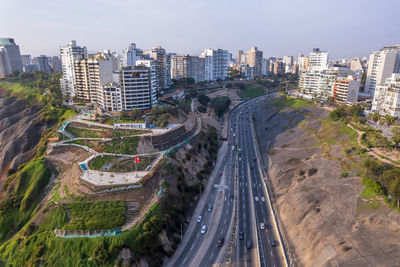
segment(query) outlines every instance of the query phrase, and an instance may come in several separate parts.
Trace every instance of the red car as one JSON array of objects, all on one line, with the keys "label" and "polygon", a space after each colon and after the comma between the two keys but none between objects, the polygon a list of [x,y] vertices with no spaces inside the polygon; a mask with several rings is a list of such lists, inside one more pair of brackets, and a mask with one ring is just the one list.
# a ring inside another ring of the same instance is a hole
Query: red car
[{"label": "red car", "polygon": [[228,141],[230,142],[227,144],[232,145],[232,141]]}]

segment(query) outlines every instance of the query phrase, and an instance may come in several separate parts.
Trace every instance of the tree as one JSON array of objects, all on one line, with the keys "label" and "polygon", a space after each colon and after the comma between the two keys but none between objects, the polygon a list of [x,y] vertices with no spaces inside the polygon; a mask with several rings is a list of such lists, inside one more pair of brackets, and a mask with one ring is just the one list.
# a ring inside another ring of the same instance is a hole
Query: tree
[{"label": "tree", "polygon": [[207,104],[212,100],[209,97],[204,94],[200,94],[197,98],[200,103],[201,104],[205,106],[209,105]]},{"label": "tree", "polygon": [[97,243],[92,252],[92,258],[95,265],[99,266],[103,266],[109,263],[110,256],[106,248],[104,241],[99,242],[101,243]]},{"label": "tree", "polygon": [[131,112],[131,118],[134,122],[135,121],[141,118],[142,116],[141,112],[137,109],[135,107]]},{"label": "tree", "polygon": [[389,126],[390,126],[394,123],[395,119],[393,116],[389,115],[385,115],[385,117],[384,115],[385,121],[388,127]]},{"label": "tree", "polygon": [[395,145],[397,149],[400,143],[400,127],[397,126],[392,128],[392,132],[393,136],[392,135],[392,140],[395,144]]},{"label": "tree", "polygon": [[373,112],[372,119],[375,123],[379,121],[380,117],[380,114],[377,112],[375,112],[374,114]]},{"label": "tree", "polygon": [[211,104],[214,109],[215,112],[218,117],[221,117],[225,112],[228,108],[231,103],[231,99],[229,97],[225,96],[221,97],[217,97],[212,100]]},{"label": "tree", "polygon": [[388,188],[388,192],[396,202],[396,206],[399,207],[400,207],[400,179],[399,177],[395,177],[397,178],[392,179],[390,183]]}]

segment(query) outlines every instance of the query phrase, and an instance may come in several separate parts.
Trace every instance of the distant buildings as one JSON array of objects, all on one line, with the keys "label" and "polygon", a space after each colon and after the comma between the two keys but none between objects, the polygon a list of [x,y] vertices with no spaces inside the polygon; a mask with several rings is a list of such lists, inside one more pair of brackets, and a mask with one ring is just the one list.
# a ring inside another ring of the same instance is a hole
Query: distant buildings
[{"label": "distant buildings", "polygon": [[53,56],[51,60],[52,69],[54,73],[57,73],[62,72],[62,67],[60,58],[57,56]]},{"label": "distant buildings", "polygon": [[[322,100],[326,100],[330,98],[337,102],[356,102],[358,98],[360,83],[359,78],[354,71],[346,67],[328,67],[328,52],[322,51],[315,47],[310,54],[308,63],[307,57],[300,55],[298,57],[299,71],[300,75],[299,80],[299,88],[303,97],[311,99],[312,98],[317,98]],[[300,73],[300,67],[302,70]]]},{"label": "distant buildings", "polygon": [[185,77],[189,77],[193,78],[196,82],[200,82],[205,80],[205,58],[194,56],[185,55],[181,56],[172,56],[171,65],[171,75],[172,79],[178,80]]},{"label": "distant buildings", "polygon": [[143,55],[147,56],[147,58],[150,58],[156,60],[157,64],[157,72],[159,84],[159,86],[161,90],[169,88],[171,84],[171,79],[170,62],[166,53],[165,49],[160,46],[155,46],[157,47],[152,47],[151,49],[144,52]]},{"label": "distant buildings", "polygon": [[19,47],[15,42],[13,38],[0,38],[0,75],[6,75],[14,71],[22,72],[23,68],[20,51]]},{"label": "distant buildings", "polygon": [[390,115],[394,117],[400,117],[400,73],[392,73],[390,77],[386,78],[385,84],[376,85],[374,92],[374,95],[372,105],[372,111],[376,111],[383,115]]},{"label": "distant buildings", "polygon": [[229,60],[229,54],[227,50],[219,49],[211,49],[209,48],[204,51],[200,57],[200,58],[204,58],[205,70],[205,80],[208,81],[225,80],[228,74]]},{"label": "distant buildings", "polygon": [[246,51],[246,63],[249,67],[253,67],[254,69],[254,75],[261,75],[262,73],[262,68],[263,52],[257,49],[257,47],[253,47],[248,51]]},{"label": "distant buildings", "polygon": [[382,84],[394,73],[400,73],[400,45],[393,45],[395,46],[384,47],[379,51],[371,53],[369,60],[366,80],[365,89],[368,92],[374,97],[374,92],[377,85]]},{"label": "distant buildings", "polygon": [[21,55],[21,59],[23,66],[29,64],[33,63],[32,62],[31,55]]},{"label": "distant buildings", "polygon": [[143,51],[140,49],[136,48],[136,44],[135,43],[131,43],[129,47],[123,50],[122,66],[136,66],[136,61],[142,59],[143,59]]},{"label": "distant buildings", "polygon": [[40,71],[42,71],[46,72],[50,74],[52,72],[51,61],[50,63],[50,58],[44,55],[40,55],[40,56],[34,58],[33,62],[38,65]]},{"label": "distant buildings", "polygon": [[276,75],[280,74],[285,74],[285,63],[281,60],[283,59],[274,58],[276,59],[270,58],[269,69],[270,74]]},{"label": "distant buildings", "polygon": [[74,62],[83,59],[87,57],[87,51],[86,47],[81,47],[76,45],[76,41],[72,40],[69,44],[60,48],[60,55],[62,67],[61,87],[63,94],[68,95],[73,97],[76,96],[75,81],[75,67]]},{"label": "distant buildings", "polygon": [[361,62],[360,58],[354,58],[350,59],[350,69],[356,72],[364,72],[364,68]]},{"label": "distant buildings", "polygon": [[0,46],[0,78],[12,72],[11,67],[10,61],[9,59],[8,52],[6,48],[1,48]]}]

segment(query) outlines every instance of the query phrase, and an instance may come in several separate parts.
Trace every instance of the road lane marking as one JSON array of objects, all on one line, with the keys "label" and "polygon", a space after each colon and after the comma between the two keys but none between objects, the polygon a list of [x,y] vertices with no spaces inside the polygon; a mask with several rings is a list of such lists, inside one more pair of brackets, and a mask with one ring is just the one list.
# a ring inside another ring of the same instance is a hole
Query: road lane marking
[{"label": "road lane marking", "polygon": [[210,261],[212,257],[213,257],[214,253],[213,251],[210,257]]}]

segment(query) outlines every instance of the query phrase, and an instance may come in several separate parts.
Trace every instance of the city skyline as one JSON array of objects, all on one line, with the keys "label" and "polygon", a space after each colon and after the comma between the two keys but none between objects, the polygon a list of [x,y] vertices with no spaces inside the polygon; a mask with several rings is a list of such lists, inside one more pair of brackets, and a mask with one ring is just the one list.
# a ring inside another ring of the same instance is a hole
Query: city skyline
[{"label": "city skyline", "polygon": [[[5,11],[0,20],[0,36],[14,38],[21,50],[21,54],[42,55],[58,55],[60,47],[65,45],[71,40],[76,40],[81,45],[87,47],[89,52],[110,49],[119,54],[134,41],[142,49],[160,45],[168,51],[180,54],[199,54],[206,48],[220,48],[228,50],[234,57],[239,49],[246,50],[255,45],[264,53],[264,57],[306,54],[315,46],[330,53],[330,57],[336,59],[366,56],[384,46],[400,43],[396,34],[396,25],[392,23],[396,18],[396,13],[400,6],[400,2],[394,0],[374,1],[337,1],[321,5],[315,0],[296,2],[248,1],[244,4],[238,1],[223,1],[216,3],[209,0],[205,1],[152,1],[151,5],[136,1],[132,2],[124,1],[112,2],[88,0],[80,4],[76,1],[62,2],[43,0],[39,6],[37,2],[0,0]],[[384,12],[375,12],[383,6],[391,7]],[[18,22],[18,16],[25,19]],[[40,43],[36,40],[47,40]]]}]

